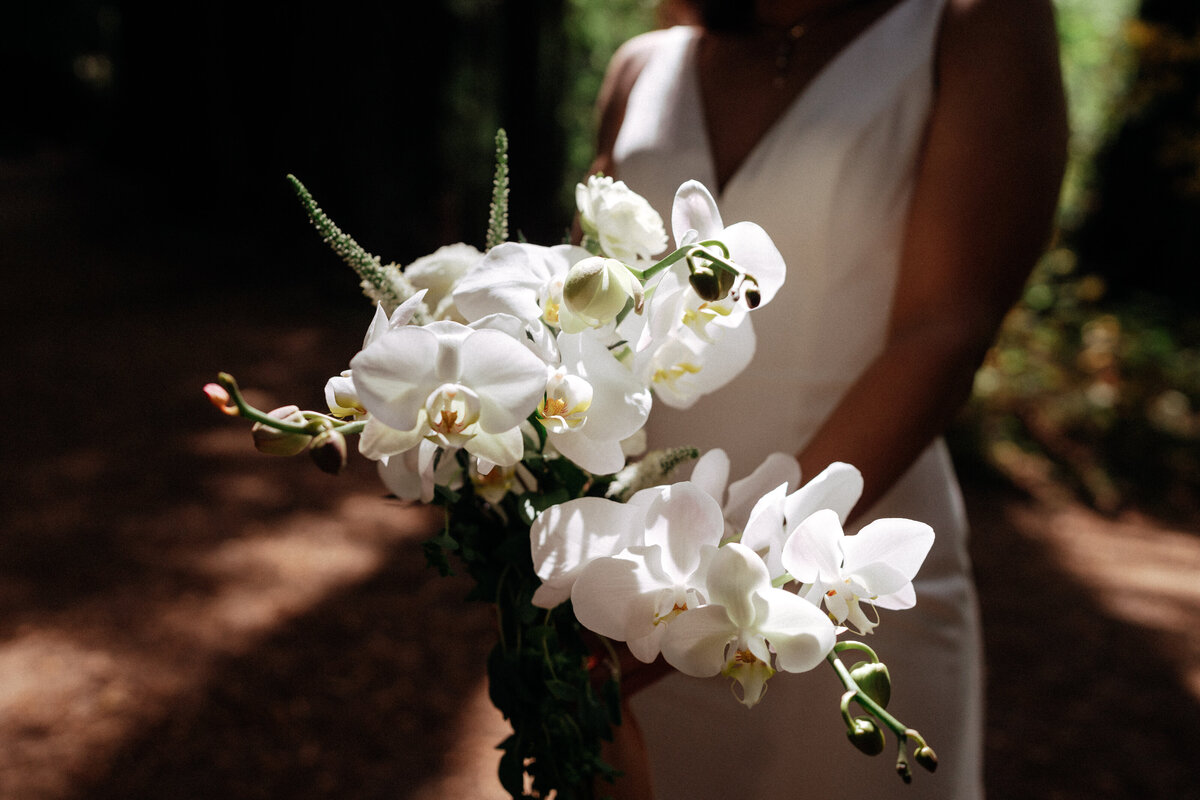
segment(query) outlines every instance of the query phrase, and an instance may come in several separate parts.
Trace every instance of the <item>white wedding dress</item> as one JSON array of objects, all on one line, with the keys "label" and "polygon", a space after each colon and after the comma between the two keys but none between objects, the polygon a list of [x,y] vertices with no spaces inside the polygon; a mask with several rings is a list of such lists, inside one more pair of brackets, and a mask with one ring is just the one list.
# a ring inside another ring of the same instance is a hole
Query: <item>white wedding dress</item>
[{"label": "white wedding dress", "polygon": [[[787,283],[771,304],[752,314],[758,345],[752,363],[731,385],[683,412],[658,406],[649,424],[650,446],[683,445],[724,448],[733,460],[732,479],[746,475],[770,453],[799,451],[862,370],[882,350],[909,198],[933,91],[933,55],[944,0],[902,0],[857,37],[815,78],[763,138],[716,198],[725,223],[753,220],[771,235],[787,262]],[[894,737],[882,755],[869,759],[848,743],[839,711],[840,683],[825,665],[805,675],[779,674],[771,680],[763,701],[750,710],[736,702],[724,677],[704,680],[673,674],[633,697],[632,706],[648,745],[658,800],[809,798],[847,800],[886,798],[970,800],[981,797],[982,665],[977,607],[967,551],[967,531],[962,501],[944,443],[939,440],[924,453],[890,492],[860,518],[907,517],[933,525],[937,540],[916,581],[917,607],[884,613],[875,635],[866,638],[890,667],[894,688],[891,712],[926,736],[941,760],[934,775],[914,766],[914,786],[904,786],[894,772]],[[653,33],[653,53],[633,87],[613,154],[616,174],[669,219],[673,191],[686,179],[698,179],[716,193],[716,179],[707,139],[695,66],[696,28],[679,27]]]}]

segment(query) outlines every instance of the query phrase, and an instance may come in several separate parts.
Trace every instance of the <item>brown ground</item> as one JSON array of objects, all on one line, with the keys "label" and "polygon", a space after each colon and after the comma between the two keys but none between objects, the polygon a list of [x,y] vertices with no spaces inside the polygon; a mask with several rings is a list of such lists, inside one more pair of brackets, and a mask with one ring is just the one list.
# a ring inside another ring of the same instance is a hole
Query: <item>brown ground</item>
[{"label": "brown ground", "polygon": [[[69,159],[44,154],[35,160],[0,162],[0,263],[4,271],[4,397],[10,414],[2,452],[0,563],[0,800],[65,800],[79,798],[501,798],[492,776],[504,725],[490,709],[481,681],[490,623],[486,609],[463,604],[464,582],[440,579],[424,566],[419,547],[432,522],[423,511],[384,501],[369,465],[357,458],[345,476],[329,479],[303,460],[268,459],[252,451],[244,427],[211,411],[198,390],[219,369],[231,370],[265,406],[293,401],[317,408],[324,379],[342,368],[359,343],[368,315],[314,306],[292,314],[280,298],[252,290],[221,298],[162,296],[161,272],[215,265],[211,246],[146,248],[89,233],[88,214],[108,191]],[[992,798],[1200,798],[1200,529],[1131,514],[1116,520],[984,482],[967,481],[990,662],[988,786]]]}]

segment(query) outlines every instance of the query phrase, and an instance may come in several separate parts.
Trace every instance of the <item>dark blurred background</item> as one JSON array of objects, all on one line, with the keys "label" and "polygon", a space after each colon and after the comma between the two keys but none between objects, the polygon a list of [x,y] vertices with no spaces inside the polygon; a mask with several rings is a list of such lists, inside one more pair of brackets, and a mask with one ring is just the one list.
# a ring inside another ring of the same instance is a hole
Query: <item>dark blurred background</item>
[{"label": "dark blurred background", "polygon": [[[321,386],[356,352],[370,315],[353,276],[315,236],[284,178],[294,172],[338,224],[384,261],[407,263],[449,242],[484,243],[496,128],[506,128],[511,144],[513,230],[541,243],[563,238],[572,217],[572,188],[591,160],[594,98],[611,51],[665,13],[650,0],[431,0],[413,3],[158,3],[141,0],[0,3],[0,403],[8,412],[0,464],[0,798],[491,797],[496,726],[479,685],[490,620],[484,607],[461,604],[465,584],[439,580],[423,566],[420,545],[435,520],[384,502],[370,466],[352,458],[349,475],[331,480],[302,460],[268,460],[253,451],[243,428],[205,406],[198,388],[222,368],[237,375],[259,405],[322,406]],[[990,352],[952,441],[967,491],[989,650],[989,793],[1000,798],[1200,797],[1193,753],[1200,726],[1200,170],[1200,4],[1192,0],[1056,0],[1073,127],[1071,163],[1060,209],[1060,230]]]}]

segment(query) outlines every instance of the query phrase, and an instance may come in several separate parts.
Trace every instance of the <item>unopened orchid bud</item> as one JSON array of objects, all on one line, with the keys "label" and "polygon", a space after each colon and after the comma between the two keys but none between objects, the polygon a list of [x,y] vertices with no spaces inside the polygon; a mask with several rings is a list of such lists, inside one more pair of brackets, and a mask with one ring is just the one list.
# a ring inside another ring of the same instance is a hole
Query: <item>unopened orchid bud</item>
[{"label": "unopened orchid bud", "polygon": [[224,414],[231,416],[239,416],[240,412],[236,405],[232,405],[232,399],[228,391],[220,385],[215,383],[208,383],[203,388],[204,392],[211,404]]},{"label": "unopened orchid bud", "polygon": [[736,276],[726,270],[707,266],[696,266],[692,271],[689,277],[689,282],[698,295],[706,302],[715,302],[725,297],[732,289]]},{"label": "unopened orchid bud", "polygon": [[[259,451],[269,455],[290,456],[298,454],[308,447],[312,439],[310,435],[284,431],[261,422],[256,422],[251,429],[254,445]],[[271,410],[267,415],[290,425],[304,425],[306,421],[299,408],[295,404]]]},{"label": "unopened orchid bud", "polygon": [[323,471],[336,476],[346,466],[348,449],[344,435],[332,428],[324,431],[316,436],[312,441],[310,448],[310,453],[317,466]]},{"label": "unopened orchid bud", "polygon": [[913,756],[915,761],[929,772],[934,772],[938,765],[938,760],[935,752],[928,745],[924,745],[916,749]]},{"label": "unopened orchid bud", "polygon": [[613,320],[623,310],[630,299],[634,301],[635,310],[640,313],[644,303],[644,292],[640,282],[623,263],[615,259],[594,256],[581,260],[570,268],[563,286],[563,300],[570,311],[582,318],[590,325],[598,326]]},{"label": "unopened orchid bud", "polygon": [[860,661],[850,669],[850,674],[861,691],[885,709],[890,701],[891,689],[890,675],[887,666],[881,662],[872,662]]},{"label": "unopened orchid bud", "polygon": [[746,275],[743,283],[742,290],[748,308],[755,309],[760,305],[762,297],[757,281],[749,275]]},{"label": "unopened orchid bud", "polygon": [[870,756],[878,755],[883,751],[885,744],[885,739],[882,732],[871,718],[866,716],[860,716],[853,719],[852,726],[847,731],[847,736],[852,744],[863,753]]}]

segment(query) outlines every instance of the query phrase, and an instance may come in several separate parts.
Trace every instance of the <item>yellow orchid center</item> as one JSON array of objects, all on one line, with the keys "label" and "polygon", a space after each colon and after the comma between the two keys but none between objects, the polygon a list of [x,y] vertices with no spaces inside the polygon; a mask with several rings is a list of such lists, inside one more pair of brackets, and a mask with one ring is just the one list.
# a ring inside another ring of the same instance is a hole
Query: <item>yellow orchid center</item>
[{"label": "yellow orchid center", "polygon": [[701,366],[688,362],[679,362],[669,367],[659,368],[653,373],[652,382],[673,386],[680,379],[687,375],[700,373]]},{"label": "yellow orchid center", "polygon": [[684,612],[688,610],[688,607],[686,603],[675,603],[670,611],[664,614],[656,614],[653,624],[655,625],[664,624],[669,622]]},{"label": "yellow orchid center", "polygon": [[460,434],[469,426],[477,421],[480,411],[480,403],[477,395],[465,387],[455,384],[444,384],[428,396],[425,407],[428,416],[430,429],[435,433],[445,436],[454,436]]}]

